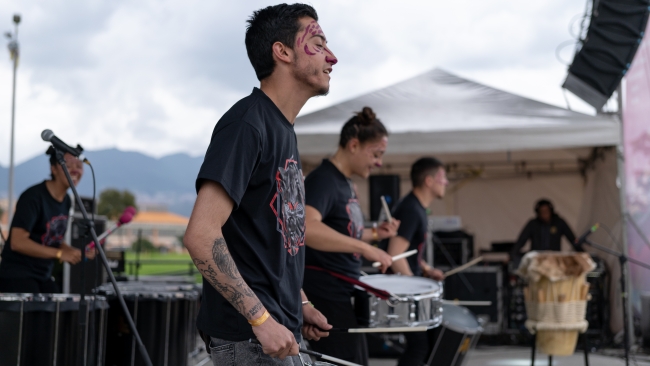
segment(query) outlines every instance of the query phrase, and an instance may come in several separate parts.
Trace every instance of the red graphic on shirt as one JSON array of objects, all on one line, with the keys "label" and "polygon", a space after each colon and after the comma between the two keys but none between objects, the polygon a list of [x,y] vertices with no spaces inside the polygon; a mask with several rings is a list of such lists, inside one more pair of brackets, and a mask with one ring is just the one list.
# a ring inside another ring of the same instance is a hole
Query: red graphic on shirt
[{"label": "red graphic on shirt", "polygon": [[53,246],[58,247],[63,240],[67,227],[68,215],[60,215],[58,216],[54,216],[46,225],[46,232],[42,235],[41,240],[41,244],[45,246],[51,247]]},{"label": "red graphic on shirt", "polygon": [[[363,214],[360,207],[358,200],[355,198],[350,198],[346,206],[346,211],[350,220],[347,227],[349,236],[358,240],[361,240],[363,234],[364,224]],[[360,259],[361,255],[358,253],[353,253],[355,259]]]},{"label": "red graphic on shirt", "polygon": [[270,202],[270,206],[277,218],[277,225],[276,229],[282,234],[284,247],[290,255],[295,256],[299,251],[299,247],[304,246],[305,228],[305,192],[303,175],[301,169],[299,169],[297,161],[291,158],[286,160],[284,167],[279,167],[276,175],[277,191]]}]

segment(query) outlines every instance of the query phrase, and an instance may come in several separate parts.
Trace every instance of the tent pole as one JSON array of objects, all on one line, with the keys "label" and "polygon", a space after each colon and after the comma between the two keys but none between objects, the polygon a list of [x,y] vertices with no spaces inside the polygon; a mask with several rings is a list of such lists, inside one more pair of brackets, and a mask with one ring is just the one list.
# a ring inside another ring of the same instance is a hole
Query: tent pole
[{"label": "tent pole", "polygon": [[[625,255],[629,255],[628,238],[627,232],[628,226],[628,218],[626,188],[624,141],[623,97],[623,79],[617,89],[617,94],[618,109],[617,114],[620,124],[620,138],[617,148],[618,184],[622,224],[621,239]],[[620,289],[625,292],[626,296],[628,297],[627,306],[628,319],[623,319],[623,321],[628,323],[629,335],[629,345],[635,344],[635,340],[633,322],[633,302],[631,298],[631,284],[632,280],[628,263],[624,266],[622,266],[621,271],[625,271],[625,275],[628,279],[626,289]]]}]

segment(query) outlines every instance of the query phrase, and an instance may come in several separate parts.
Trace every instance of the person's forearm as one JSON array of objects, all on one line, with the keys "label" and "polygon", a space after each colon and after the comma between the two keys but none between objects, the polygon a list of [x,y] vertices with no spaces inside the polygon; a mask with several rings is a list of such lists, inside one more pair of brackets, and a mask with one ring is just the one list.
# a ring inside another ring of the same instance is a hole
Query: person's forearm
[{"label": "person's forearm", "polygon": [[[371,243],[378,240],[377,232],[376,229],[368,228],[364,228],[361,240],[366,243]],[[372,233],[374,232],[375,234]]]},{"label": "person's forearm", "polygon": [[413,276],[413,274],[411,270],[407,260],[403,258],[396,261],[393,261],[391,268],[394,273],[398,273],[402,275],[409,276]]},{"label": "person's forearm", "polygon": [[60,249],[52,247],[49,247],[39,244],[28,238],[11,238],[11,249],[17,252],[31,257],[48,259],[52,259],[57,258],[57,254]]},{"label": "person's forearm", "polygon": [[306,245],[311,248],[318,250],[327,252],[350,253],[364,253],[369,244],[363,242],[342,234],[329,227],[325,224],[319,221],[307,221],[305,237]]},{"label": "person's forearm", "polygon": [[266,310],[258,298],[255,294],[242,278],[228,249],[224,238],[220,236],[210,245],[206,245],[187,247],[196,266],[205,279],[241,314],[248,320],[253,320],[259,318]]}]

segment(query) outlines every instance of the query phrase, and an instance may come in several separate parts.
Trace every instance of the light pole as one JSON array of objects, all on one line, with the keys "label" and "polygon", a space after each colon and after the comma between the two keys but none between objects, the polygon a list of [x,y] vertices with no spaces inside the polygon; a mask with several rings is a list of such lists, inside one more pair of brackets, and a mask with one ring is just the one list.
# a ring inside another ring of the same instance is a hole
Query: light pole
[{"label": "light pole", "polygon": [[15,25],[14,33],[7,32],[5,35],[9,40],[8,47],[13,64],[13,81],[12,104],[11,126],[10,139],[10,156],[9,173],[8,196],[8,226],[10,226],[13,214],[14,166],[14,140],[15,118],[16,77],[17,69],[19,58],[18,28],[21,18],[19,14],[15,14],[13,17],[13,21]]}]

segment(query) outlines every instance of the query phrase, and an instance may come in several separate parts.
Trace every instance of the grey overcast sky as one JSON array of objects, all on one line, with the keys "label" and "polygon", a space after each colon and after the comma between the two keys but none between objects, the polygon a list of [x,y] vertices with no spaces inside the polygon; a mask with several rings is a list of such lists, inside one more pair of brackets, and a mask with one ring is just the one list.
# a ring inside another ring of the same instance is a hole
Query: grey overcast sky
[{"label": "grey overcast sky", "polygon": [[[70,144],[80,143],[87,149],[116,148],[139,151],[155,157],[182,152],[196,156],[204,153],[213,127],[223,113],[258,84],[246,55],[244,43],[245,21],[253,10],[276,3],[266,1],[178,0],[106,1],[84,0],[0,0],[0,31],[13,30],[12,15],[19,12],[23,19],[19,29],[21,52],[17,87],[16,162],[21,162],[46,151],[39,132],[48,127]],[[560,86],[566,75],[566,67],[554,55],[559,44],[571,40],[570,25],[576,30],[587,0],[547,0],[543,1],[489,0],[418,1],[414,0],[315,0],[308,2],[316,8],[330,47],[339,59],[332,75],[330,95],[309,100],[302,113],[316,110],[438,67],[479,82],[551,104],[567,107]],[[12,68],[4,38],[0,55],[0,165],[8,166]],[[574,109],[593,114],[590,107],[569,94],[569,101]],[[572,60],[572,47],[566,47],[561,55],[566,60]]]}]

